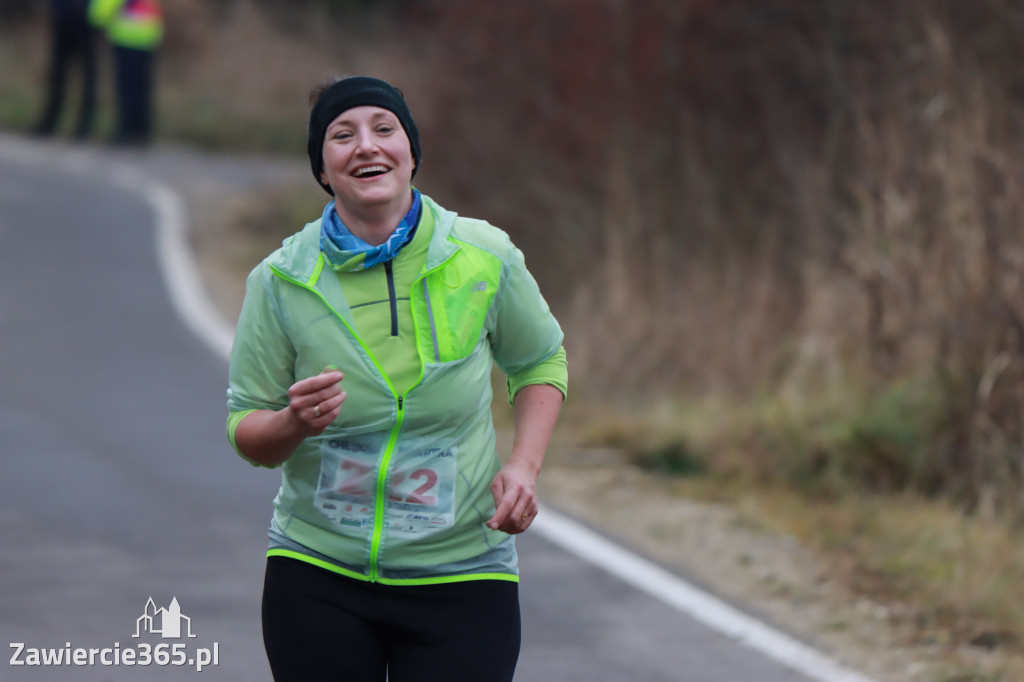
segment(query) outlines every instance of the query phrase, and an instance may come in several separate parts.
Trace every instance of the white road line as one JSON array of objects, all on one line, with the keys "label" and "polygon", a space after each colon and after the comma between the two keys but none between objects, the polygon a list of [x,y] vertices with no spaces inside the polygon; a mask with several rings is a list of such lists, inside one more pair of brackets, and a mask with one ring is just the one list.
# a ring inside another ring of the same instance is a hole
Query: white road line
[{"label": "white road line", "polygon": [[204,288],[189,244],[185,205],[180,195],[167,184],[147,176],[143,170],[130,162],[105,158],[90,148],[41,145],[14,136],[0,135],[0,154],[7,158],[36,165],[52,163],[72,174],[99,178],[119,188],[142,193],[156,215],[156,246],[159,265],[173,307],[188,329],[216,353],[226,360],[229,356],[234,334],[233,326],[224,320],[211,301]]},{"label": "white road line", "polygon": [[[533,529],[560,547],[728,637],[818,682],[878,682],[851,670],[814,649],[744,613],[643,558],[623,548],[565,516],[545,507],[534,522]],[[174,308],[188,328],[222,358],[229,357],[234,330],[220,315],[203,288],[188,240],[188,232],[183,201],[177,192],[159,180],[147,178],[139,168],[132,173],[115,172],[116,184],[133,186],[141,190],[156,214],[158,259]],[[0,153],[10,158],[27,161],[38,161],[45,156],[28,144],[12,144],[9,138],[1,138]],[[83,164],[77,156],[74,172],[88,172],[100,165]]]},{"label": "white road line", "polygon": [[657,565],[619,546],[582,525],[546,507],[541,509],[532,526],[534,530],[562,548],[686,614],[695,620],[778,662],[820,682],[876,682],[870,678],[850,670],[814,649],[744,613],[676,576]]},{"label": "white road line", "polygon": [[157,247],[159,263],[174,307],[188,328],[209,347],[226,361],[229,357],[233,341],[234,329],[219,313],[206,293],[188,241],[188,233],[183,202],[179,195],[167,185],[148,179],[142,187],[157,216]]}]

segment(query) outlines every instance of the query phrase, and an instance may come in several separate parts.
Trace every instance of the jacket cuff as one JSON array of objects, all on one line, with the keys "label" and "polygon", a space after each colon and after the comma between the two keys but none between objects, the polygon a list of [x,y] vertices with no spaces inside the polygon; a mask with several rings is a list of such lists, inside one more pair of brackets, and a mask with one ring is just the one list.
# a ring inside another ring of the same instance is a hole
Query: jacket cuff
[{"label": "jacket cuff", "polygon": [[256,409],[245,409],[247,410],[231,411],[228,416],[226,425],[227,437],[230,444],[238,455],[255,467],[270,468],[253,460],[248,457],[237,447],[235,439],[235,433],[238,425],[245,417],[254,412],[259,411]]},{"label": "jacket cuff", "polygon": [[513,404],[516,395],[524,386],[536,384],[549,384],[559,389],[563,396],[563,401],[567,396],[567,386],[568,380],[566,352],[563,345],[547,359],[536,365],[523,371],[507,377],[507,384],[509,404]]}]

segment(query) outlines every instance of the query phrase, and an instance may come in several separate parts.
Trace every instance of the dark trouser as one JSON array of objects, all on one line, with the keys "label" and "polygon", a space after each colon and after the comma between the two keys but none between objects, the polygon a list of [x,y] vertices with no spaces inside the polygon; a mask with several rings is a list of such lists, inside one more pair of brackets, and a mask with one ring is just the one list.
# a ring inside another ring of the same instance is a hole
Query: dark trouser
[{"label": "dark trouser", "polygon": [[69,71],[76,60],[81,68],[82,92],[74,133],[76,137],[86,137],[91,130],[95,110],[96,92],[96,64],[95,31],[88,24],[85,17],[54,17],[51,28],[51,50],[46,100],[42,114],[35,130],[41,134],[52,134],[56,130],[64,104]]},{"label": "dark trouser", "polygon": [[152,131],[151,100],[152,94],[154,55],[152,51],[134,49],[116,46],[114,52],[116,75],[116,88],[118,111],[118,126],[115,142],[130,144],[142,144],[148,142]]},{"label": "dark trouser", "polygon": [[268,558],[262,608],[264,642],[275,682],[385,682],[467,682],[512,682],[519,653],[521,626],[517,583],[498,580],[481,580],[425,586],[390,586],[351,579],[298,560],[281,557]]}]

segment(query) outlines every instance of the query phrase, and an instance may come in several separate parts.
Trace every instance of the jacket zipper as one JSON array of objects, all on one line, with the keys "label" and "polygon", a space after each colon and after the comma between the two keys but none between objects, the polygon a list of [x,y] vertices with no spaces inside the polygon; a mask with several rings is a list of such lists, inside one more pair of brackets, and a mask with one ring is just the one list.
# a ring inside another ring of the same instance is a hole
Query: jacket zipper
[{"label": "jacket zipper", "polygon": [[319,298],[349,331],[366,352],[389,388],[397,403],[397,414],[395,423],[392,429],[378,470],[374,524],[371,537],[371,549],[369,561],[369,580],[375,583],[378,579],[378,556],[382,539],[384,516],[384,508],[387,502],[386,486],[390,462],[404,418],[404,395],[397,394],[393,385],[361,338],[355,332],[321,292],[309,283],[300,281],[271,266],[274,273],[282,279],[309,291]]},{"label": "jacket zipper", "polygon": [[379,555],[383,532],[385,508],[388,501],[387,484],[390,463],[404,419],[404,396],[397,396],[397,413],[395,423],[391,431],[377,475],[376,500],[369,563],[369,580],[374,583],[379,579],[378,568]]},{"label": "jacket zipper", "polygon": [[394,278],[392,262],[389,260],[384,263],[386,275],[391,317],[391,337],[398,337],[398,316],[396,292]]}]

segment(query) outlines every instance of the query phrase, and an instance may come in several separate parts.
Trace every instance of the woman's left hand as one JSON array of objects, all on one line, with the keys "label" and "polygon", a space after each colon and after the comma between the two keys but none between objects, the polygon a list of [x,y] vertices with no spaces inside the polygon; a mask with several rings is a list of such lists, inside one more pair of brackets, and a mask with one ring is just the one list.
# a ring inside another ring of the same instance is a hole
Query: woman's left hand
[{"label": "woman's left hand", "polygon": [[498,530],[511,534],[517,534],[526,530],[531,524],[539,510],[536,492],[536,475],[529,467],[512,460],[502,468],[492,481],[491,489],[497,511],[487,522],[487,526],[493,530]]}]

